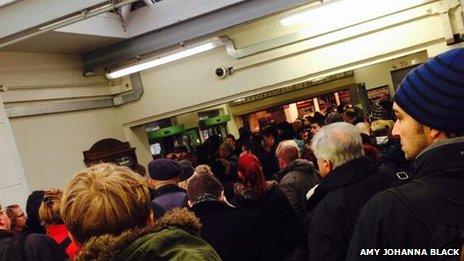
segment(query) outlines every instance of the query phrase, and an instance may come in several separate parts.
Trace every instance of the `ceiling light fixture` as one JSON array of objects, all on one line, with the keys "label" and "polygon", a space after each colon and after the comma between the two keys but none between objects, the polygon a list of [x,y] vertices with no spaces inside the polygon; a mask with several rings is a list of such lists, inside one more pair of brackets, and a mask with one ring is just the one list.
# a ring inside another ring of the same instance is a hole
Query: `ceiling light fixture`
[{"label": "ceiling light fixture", "polygon": [[205,43],[206,42],[187,48],[187,49],[170,54],[163,57],[158,57],[154,59],[137,63],[128,67],[116,70],[107,74],[107,78],[112,79],[119,78],[127,75],[145,70],[177,60],[191,56],[197,54],[202,53],[223,45],[221,41],[217,39],[213,39]]},{"label": "ceiling light fixture", "polygon": [[422,0],[394,1],[372,0],[329,0],[327,1],[316,1],[306,7],[305,10],[297,13],[292,13],[280,20],[281,25],[286,26],[291,26],[304,23],[310,23],[311,27],[315,28],[320,27],[330,27],[334,24],[348,26],[363,21],[375,18],[384,15],[417,6],[426,4],[430,1]]}]

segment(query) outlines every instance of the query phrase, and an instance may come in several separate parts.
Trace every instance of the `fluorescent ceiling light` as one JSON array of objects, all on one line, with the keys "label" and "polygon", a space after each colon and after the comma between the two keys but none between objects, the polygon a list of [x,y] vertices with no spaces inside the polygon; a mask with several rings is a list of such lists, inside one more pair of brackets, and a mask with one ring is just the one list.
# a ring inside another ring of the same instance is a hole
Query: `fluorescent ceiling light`
[{"label": "fluorescent ceiling light", "polygon": [[215,48],[221,45],[221,41],[215,39],[205,43],[201,44],[169,55],[151,60],[143,62],[124,68],[117,70],[107,74],[107,78],[112,79],[118,78],[124,76],[158,66],[164,64],[187,57],[207,51]]},{"label": "fluorescent ceiling light", "polygon": [[284,26],[291,26],[307,22],[310,27],[325,27],[334,23],[348,25],[345,23],[360,21],[367,19],[371,19],[382,15],[424,4],[430,1],[425,0],[392,1],[379,0],[331,0],[314,6],[314,5],[309,6],[309,9],[290,15],[280,20],[280,23]]}]

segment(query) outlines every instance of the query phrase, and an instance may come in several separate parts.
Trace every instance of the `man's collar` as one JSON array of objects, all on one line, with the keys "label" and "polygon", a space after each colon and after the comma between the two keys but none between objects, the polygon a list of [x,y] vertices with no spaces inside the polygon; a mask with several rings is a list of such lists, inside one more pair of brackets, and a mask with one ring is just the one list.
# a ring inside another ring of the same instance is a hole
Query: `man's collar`
[{"label": "man's collar", "polygon": [[416,160],[422,156],[424,154],[439,147],[451,144],[464,142],[464,137],[454,137],[456,138],[451,138],[440,140],[430,145],[421,152],[416,158]]}]

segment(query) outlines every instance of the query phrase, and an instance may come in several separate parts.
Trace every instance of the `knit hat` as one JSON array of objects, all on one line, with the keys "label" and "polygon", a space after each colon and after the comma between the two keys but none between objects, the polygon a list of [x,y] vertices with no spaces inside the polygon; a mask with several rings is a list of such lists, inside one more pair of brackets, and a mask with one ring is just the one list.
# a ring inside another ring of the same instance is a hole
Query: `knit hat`
[{"label": "knit hat", "polygon": [[168,180],[179,176],[182,171],[182,168],[180,164],[173,160],[164,158],[162,158],[150,162],[148,166],[149,173],[151,178],[155,180]]},{"label": "knit hat", "polygon": [[459,48],[450,50],[435,57],[408,73],[400,85],[396,93],[394,100],[403,110],[414,118],[417,122],[438,130],[445,131],[456,131],[460,132],[464,130],[464,48]]}]

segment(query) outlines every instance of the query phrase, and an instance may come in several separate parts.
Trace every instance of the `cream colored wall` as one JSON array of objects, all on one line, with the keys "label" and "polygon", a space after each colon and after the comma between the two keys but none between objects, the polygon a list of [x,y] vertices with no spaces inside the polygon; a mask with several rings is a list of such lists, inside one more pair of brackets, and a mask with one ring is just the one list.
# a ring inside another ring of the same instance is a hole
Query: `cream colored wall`
[{"label": "cream colored wall", "polygon": [[427,51],[422,51],[417,53],[401,57],[383,62],[364,67],[354,70],[354,76],[357,83],[365,83],[367,90],[371,89],[385,85],[388,85],[390,89],[390,93],[393,94],[394,92],[393,84],[391,76],[391,71],[416,64],[418,64],[426,61],[428,57]]},{"label": "cream colored wall", "polygon": [[[97,141],[104,138],[115,138],[123,141],[127,140],[123,127],[118,118],[117,108],[103,109],[17,118],[10,118],[11,126],[28,185],[30,190],[43,189],[54,187],[63,188],[76,171],[84,168],[82,151],[87,150]],[[92,86],[96,81],[105,82],[104,76],[82,77],[82,62],[78,55],[0,52],[0,84],[13,88],[1,94],[9,99],[5,101],[5,107],[11,107],[17,105],[13,102],[19,97],[37,97],[36,92],[46,99],[54,96],[60,90],[72,96],[77,92],[81,93],[83,87],[87,88],[86,95],[100,94],[103,88],[108,95],[112,91],[110,87]],[[22,90],[12,90],[18,87]],[[61,86],[67,86],[63,90]]]},{"label": "cream colored wall", "polygon": [[115,109],[104,109],[66,113],[10,119],[13,132],[29,185],[31,190],[46,189],[55,187],[62,188],[72,177],[78,171],[85,167],[82,152],[89,149],[94,143],[103,138],[113,138],[125,140],[122,127],[115,120],[117,113]]}]

